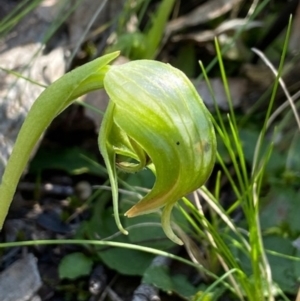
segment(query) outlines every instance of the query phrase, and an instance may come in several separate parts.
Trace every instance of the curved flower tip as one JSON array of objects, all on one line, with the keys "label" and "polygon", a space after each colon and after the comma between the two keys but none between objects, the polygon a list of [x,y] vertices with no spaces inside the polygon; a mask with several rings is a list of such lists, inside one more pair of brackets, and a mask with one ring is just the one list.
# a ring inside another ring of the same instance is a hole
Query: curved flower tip
[{"label": "curved flower tip", "polygon": [[173,207],[173,204],[166,204],[166,205],[163,210],[161,219],[162,221],[162,227],[167,237],[175,243],[180,245],[184,245],[183,244],[182,240],[177,237],[173,231],[173,230],[171,226],[171,215]]},{"label": "curved flower tip", "polygon": [[[156,175],[156,181],[151,191],[124,215],[131,217],[152,212],[166,205],[162,215],[163,228],[168,237],[177,243],[181,243],[172,230],[170,224],[170,216],[173,205],[182,197],[203,185],[211,173],[215,161],[216,147],[216,142],[214,130],[211,120],[211,116],[190,80],[179,70],[161,62],[144,60],[140,60],[113,67],[108,71],[104,79],[104,86],[110,98],[110,109],[101,128],[100,148],[109,171],[112,189],[117,189],[117,183],[115,165],[126,171],[136,171],[149,166]],[[114,193],[114,207],[117,207],[117,193]]]}]

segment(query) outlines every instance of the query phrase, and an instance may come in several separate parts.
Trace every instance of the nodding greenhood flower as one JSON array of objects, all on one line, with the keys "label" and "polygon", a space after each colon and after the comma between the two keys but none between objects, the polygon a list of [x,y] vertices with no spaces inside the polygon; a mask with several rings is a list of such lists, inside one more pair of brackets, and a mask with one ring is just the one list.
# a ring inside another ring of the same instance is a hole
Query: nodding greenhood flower
[{"label": "nodding greenhood flower", "polygon": [[123,230],[118,217],[118,203],[116,165],[125,172],[136,172],[148,166],[156,175],[156,181],[151,191],[140,201],[124,214],[128,217],[132,217],[152,212],[164,206],[162,214],[162,226],[167,236],[176,243],[181,244],[181,240],[173,233],[170,222],[171,211],[174,205],[180,198],[202,186],[211,173],[215,161],[216,147],[215,135],[210,115],[192,83],[181,71],[161,62],[144,60],[128,62],[121,66],[111,67],[104,78],[104,87],[110,98],[110,102],[101,127],[99,138],[99,146],[107,167],[112,187],[116,222],[121,230]]},{"label": "nodding greenhood flower", "polygon": [[141,60],[127,63],[121,66],[109,66],[110,62],[118,56],[120,52],[115,52],[101,57],[66,74],[48,87],[37,99],[28,114],[20,131],[2,178],[0,186],[0,230],[1,230],[19,180],[28,161],[32,150],[40,137],[55,117],[71,104],[78,97],[91,91],[104,88],[110,97],[110,101],[102,123],[99,138],[99,146],[105,162],[111,182],[115,217],[117,225],[122,232],[126,233],[121,224],[118,211],[118,188],[116,166],[127,172],[135,172],[145,168],[151,169],[156,174],[156,181],[152,190],[139,202],[124,214],[131,217],[151,212],[163,207],[162,220],[163,229],[168,237],[176,243],[183,243],[173,232],[170,223],[171,211],[176,201],[188,193],[198,188],[206,181],[214,165],[216,149],[216,141],[210,115],[192,84],[183,73],[167,64],[154,61]]}]

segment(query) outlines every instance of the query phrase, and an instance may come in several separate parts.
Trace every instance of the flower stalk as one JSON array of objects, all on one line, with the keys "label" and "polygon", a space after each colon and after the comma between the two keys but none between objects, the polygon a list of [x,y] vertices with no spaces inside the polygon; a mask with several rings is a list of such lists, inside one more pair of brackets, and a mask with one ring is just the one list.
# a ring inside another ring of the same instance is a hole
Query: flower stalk
[{"label": "flower stalk", "polygon": [[103,89],[103,78],[109,68],[108,64],[118,56],[120,52],[115,52],[99,58],[76,69],[66,74],[52,84],[43,91],[32,106],[21,128],[17,138],[11,155],[9,159],[2,178],[0,188],[0,230],[2,229],[5,218],[7,214],[20,178],[29,160],[31,153],[42,134],[47,128],[55,117],[65,109],[78,97],[94,90]]}]

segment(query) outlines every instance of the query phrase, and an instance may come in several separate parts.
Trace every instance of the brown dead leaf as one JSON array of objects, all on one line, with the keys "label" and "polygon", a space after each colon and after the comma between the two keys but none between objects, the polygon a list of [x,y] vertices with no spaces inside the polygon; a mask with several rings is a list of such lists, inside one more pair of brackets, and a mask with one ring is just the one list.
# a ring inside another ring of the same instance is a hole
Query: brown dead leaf
[{"label": "brown dead leaf", "polygon": [[[207,269],[210,269],[210,264],[205,253],[201,248],[200,246],[196,244],[192,238],[188,235],[177,225],[173,225],[180,238],[183,242],[186,250],[191,260],[195,263],[199,264]],[[201,277],[207,281],[208,280],[208,276],[204,273],[201,272]]]},{"label": "brown dead leaf", "polygon": [[266,88],[270,86],[274,81],[274,76],[272,72],[267,66],[263,65],[257,65],[245,64],[242,68],[242,70],[247,78],[257,85],[261,88]]},{"label": "brown dead leaf", "polygon": [[298,54],[300,50],[300,5],[299,3],[295,14],[293,17],[293,21],[291,33],[289,41],[289,50],[293,53]]},{"label": "brown dead leaf", "polygon": [[253,28],[260,27],[263,25],[263,22],[257,21],[250,21],[246,19],[234,19],[232,20],[226,21],[220,24],[216,29],[208,30],[203,30],[203,31],[186,34],[175,35],[172,39],[173,42],[177,42],[186,40],[193,41],[200,44],[204,44],[208,42],[212,42],[216,36],[218,36],[222,34],[227,33],[230,35],[234,34],[237,30],[244,29],[244,31],[249,30]]},{"label": "brown dead leaf", "polygon": [[204,24],[225,14],[231,10],[242,1],[240,0],[211,0],[198,7],[191,12],[174,20],[170,21],[167,26],[166,31],[168,36],[173,33],[188,27]]},{"label": "brown dead leaf", "polygon": [[300,301],[300,289],[299,287],[296,299],[296,301]]},{"label": "brown dead leaf", "polygon": [[[237,107],[241,106],[246,94],[248,90],[248,81],[243,78],[228,78],[228,83],[231,96],[233,104],[233,107]],[[219,78],[211,78],[210,81],[216,102],[219,108],[226,111],[229,109],[228,101],[227,99],[222,80]],[[205,81],[193,81],[194,84],[199,94],[210,110],[214,109],[214,99],[210,92],[210,91]]]}]

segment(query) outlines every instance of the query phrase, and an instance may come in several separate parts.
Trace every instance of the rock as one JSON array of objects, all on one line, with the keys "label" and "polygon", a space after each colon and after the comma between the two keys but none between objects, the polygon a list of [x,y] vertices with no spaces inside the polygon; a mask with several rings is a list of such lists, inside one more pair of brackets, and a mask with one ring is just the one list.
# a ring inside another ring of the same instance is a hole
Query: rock
[{"label": "rock", "polygon": [[[41,18],[37,8],[24,17],[13,30],[0,41],[0,61],[2,70],[0,70],[0,179],[2,175],[8,159],[10,155],[19,130],[32,104],[44,89],[43,88],[64,74],[65,70],[64,52],[62,47],[58,47],[54,50],[46,54],[43,54],[43,40],[49,28],[51,23]],[[21,74],[21,78],[12,73],[7,70]]]},{"label": "rock", "polygon": [[0,274],[0,301],[28,301],[32,299],[39,288],[41,287],[42,283],[37,266],[37,262],[35,257],[31,254],[27,254],[24,258],[20,259],[15,262],[8,268]]}]

